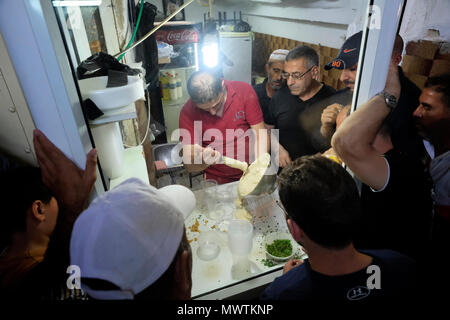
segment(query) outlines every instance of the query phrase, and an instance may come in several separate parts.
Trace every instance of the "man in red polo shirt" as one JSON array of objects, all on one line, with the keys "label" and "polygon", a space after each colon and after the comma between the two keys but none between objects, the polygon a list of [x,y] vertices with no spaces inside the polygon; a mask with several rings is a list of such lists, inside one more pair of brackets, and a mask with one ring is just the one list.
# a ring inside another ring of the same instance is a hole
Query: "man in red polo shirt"
[{"label": "man in red polo shirt", "polygon": [[[264,126],[263,116],[256,93],[250,85],[243,82],[223,80],[215,71],[196,71],[190,78],[187,85],[188,92],[191,98],[186,103],[181,111],[179,120],[180,134],[183,145],[183,161],[187,171],[194,172],[205,171],[206,179],[214,179],[220,184],[239,180],[242,175],[242,171],[218,163],[221,155],[250,163],[261,153],[268,151],[268,136]],[[261,149],[256,147],[262,145]]]}]

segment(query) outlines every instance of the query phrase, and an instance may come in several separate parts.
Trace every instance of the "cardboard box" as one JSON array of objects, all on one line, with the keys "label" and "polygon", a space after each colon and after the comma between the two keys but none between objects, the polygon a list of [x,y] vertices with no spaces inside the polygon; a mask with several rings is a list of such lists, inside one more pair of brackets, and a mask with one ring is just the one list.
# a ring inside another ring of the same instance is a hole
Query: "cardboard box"
[{"label": "cardboard box", "polygon": [[403,64],[402,66],[405,72],[411,74],[416,74],[426,76],[428,76],[430,72],[433,60],[424,59],[420,57],[414,56],[405,55],[403,58]]},{"label": "cardboard box", "polygon": [[431,77],[444,74],[446,73],[450,73],[450,60],[434,60],[432,64],[431,71],[430,69],[429,77]]},{"label": "cardboard box", "polygon": [[433,42],[431,41],[421,40],[417,42],[409,42],[406,47],[406,55],[420,57],[424,59],[430,59],[430,60],[434,59],[437,52],[439,48],[439,44]]}]

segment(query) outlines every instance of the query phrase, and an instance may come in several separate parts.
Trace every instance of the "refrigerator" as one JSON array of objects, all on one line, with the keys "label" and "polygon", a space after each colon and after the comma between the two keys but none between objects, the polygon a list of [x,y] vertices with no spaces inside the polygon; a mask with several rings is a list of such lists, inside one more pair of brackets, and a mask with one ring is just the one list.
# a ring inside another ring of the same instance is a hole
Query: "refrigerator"
[{"label": "refrigerator", "polygon": [[179,129],[179,116],[182,108],[189,98],[187,90],[187,82],[191,74],[199,69],[198,44],[200,40],[201,30],[201,23],[177,22],[169,22],[156,32],[156,36],[159,46],[172,46],[173,52],[170,57],[160,57],[160,71],[159,78],[162,104],[167,142],[179,142],[179,136],[176,129]]},{"label": "refrigerator", "polygon": [[247,83],[251,84],[252,58],[252,32],[219,32],[219,44],[223,62],[222,66],[224,78],[227,80],[247,82]]}]

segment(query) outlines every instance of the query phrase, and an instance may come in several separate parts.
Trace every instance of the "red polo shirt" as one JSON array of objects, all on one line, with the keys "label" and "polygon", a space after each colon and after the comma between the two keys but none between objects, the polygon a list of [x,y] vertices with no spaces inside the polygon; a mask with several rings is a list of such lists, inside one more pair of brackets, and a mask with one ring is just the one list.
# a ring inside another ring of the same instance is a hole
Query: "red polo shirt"
[{"label": "red polo shirt", "polygon": [[[180,129],[186,129],[190,136],[184,136],[181,130],[181,139],[183,144],[198,144],[204,147],[208,146],[218,151],[222,154],[229,157],[243,161],[249,162],[251,152],[253,155],[254,147],[250,147],[250,141],[248,129],[253,125],[263,122],[263,117],[257,96],[253,88],[249,84],[242,82],[224,80],[227,91],[227,97],[221,117],[211,115],[209,112],[200,109],[189,99],[183,107],[180,114],[179,123]],[[239,180],[242,175],[242,171],[220,164],[217,165],[209,166],[205,171],[206,175],[206,179],[213,179],[217,181],[221,184]]]}]

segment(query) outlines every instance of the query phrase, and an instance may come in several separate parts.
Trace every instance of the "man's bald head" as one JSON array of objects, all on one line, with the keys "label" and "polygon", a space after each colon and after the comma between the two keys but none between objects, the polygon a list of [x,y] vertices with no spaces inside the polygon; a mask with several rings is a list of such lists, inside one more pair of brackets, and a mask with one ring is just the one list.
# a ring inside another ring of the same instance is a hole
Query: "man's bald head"
[{"label": "man's bald head", "polygon": [[191,76],[188,81],[187,86],[187,90],[192,100],[196,104],[204,104],[216,100],[223,89],[222,79],[217,72],[211,71],[195,71]]}]

